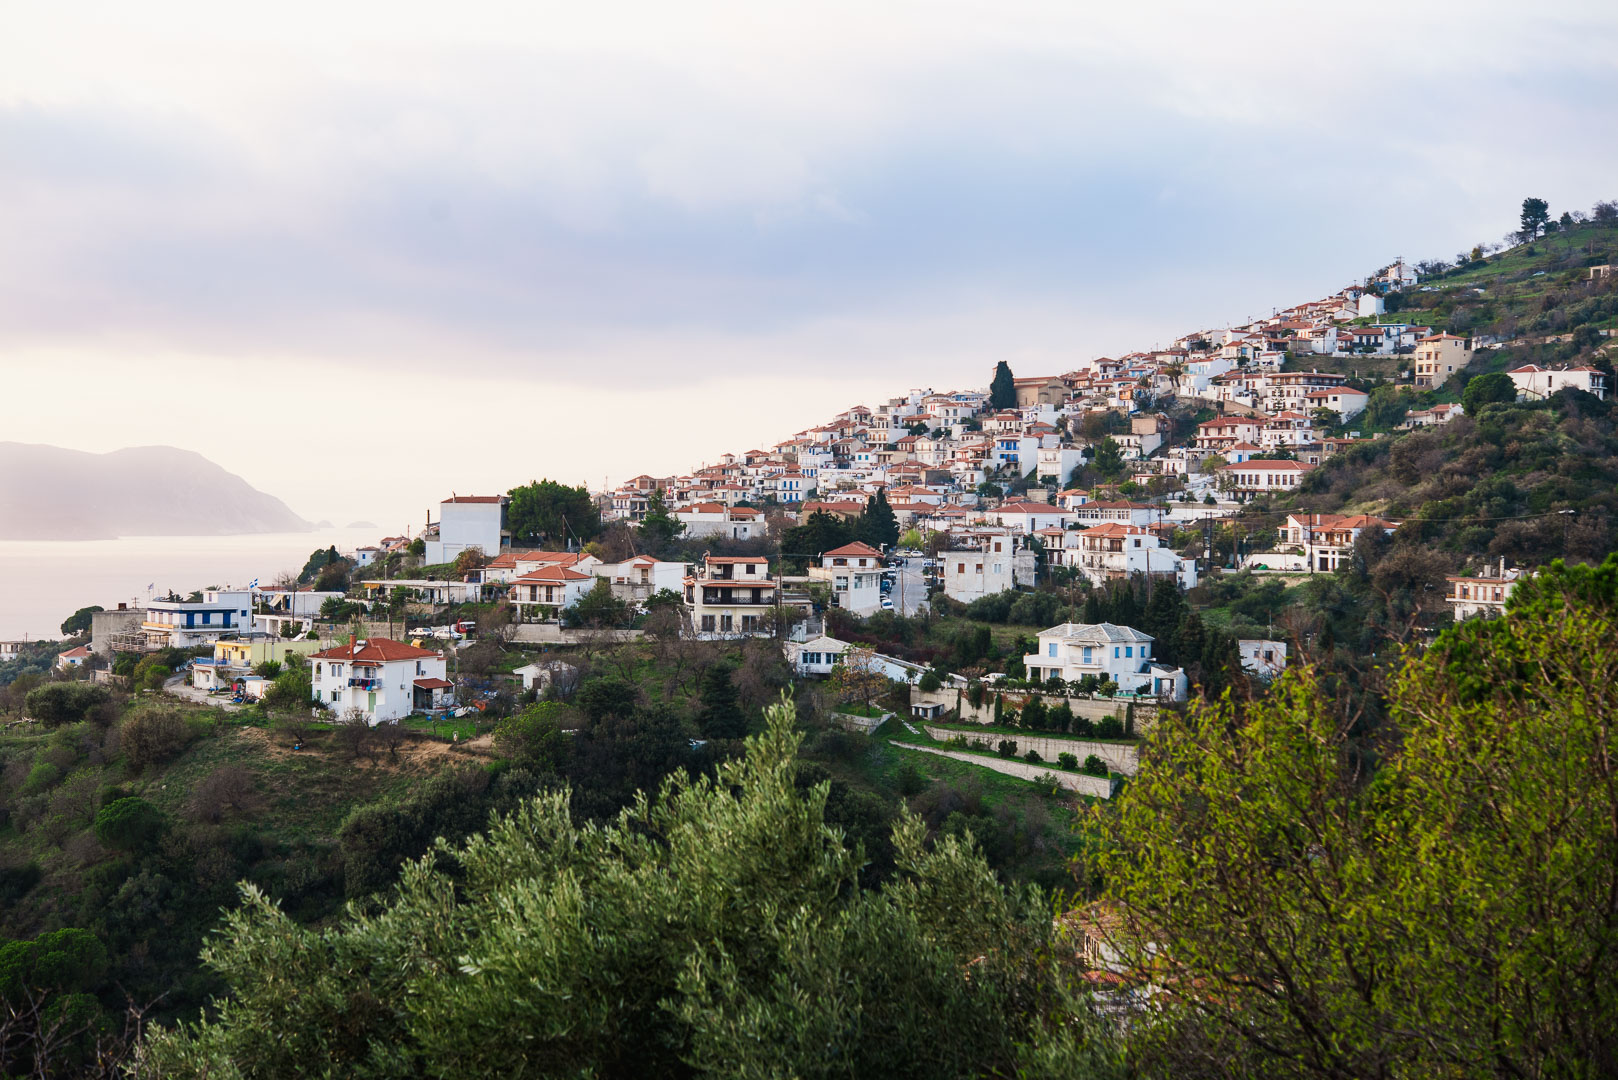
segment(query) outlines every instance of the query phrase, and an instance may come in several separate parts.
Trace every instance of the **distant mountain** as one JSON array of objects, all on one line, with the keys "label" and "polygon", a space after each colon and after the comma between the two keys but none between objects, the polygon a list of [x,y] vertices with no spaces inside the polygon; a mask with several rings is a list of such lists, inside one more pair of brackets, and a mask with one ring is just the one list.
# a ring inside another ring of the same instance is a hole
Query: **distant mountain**
[{"label": "distant mountain", "polygon": [[144,535],[220,535],[304,531],[311,527],[278,499],[260,491],[196,453],[167,446],[134,447],[100,455],[46,445],[0,442],[0,540],[82,540]]}]

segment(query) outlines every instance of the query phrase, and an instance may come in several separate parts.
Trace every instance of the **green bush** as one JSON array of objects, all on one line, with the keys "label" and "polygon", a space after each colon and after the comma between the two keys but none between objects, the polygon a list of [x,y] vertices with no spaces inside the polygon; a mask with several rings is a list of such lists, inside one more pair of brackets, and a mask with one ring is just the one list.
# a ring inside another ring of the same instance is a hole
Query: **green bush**
[{"label": "green bush", "polygon": [[30,691],[25,699],[25,710],[28,715],[42,723],[53,726],[76,722],[86,719],[96,709],[110,700],[111,695],[105,687],[94,684],[77,682],[47,684]]},{"label": "green bush", "polygon": [[1021,720],[1022,726],[1036,730],[1045,729],[1048,725],[1048,709],[1041,698],[1035,696],[1030,698],[1022,709]]},{"label": "green bush", "polygon": [[194,732],[183,716],[176,710],[163,707],[149,707],[133,713],[126,718],[120,730],[120,743],[130,765],[137,770],[156,764],[167,762],[180,754],[193,738]]},{"label": "green bush", "polygon": [[1015,756],[1017,752],[1017,743],[1012,740],[1000,740],[997,745],[997,749],[999,756],[1010,759]]},{"label": "green bush", "polygon": [[1058,755],[1058,764],[1062,769],[1071,771],[1076,769],[1079,763],[1076,755],[1069,752],[1063,752]]},{"label": "green bush", "polygon": [[1043,759],[1041,755],[1035,750],[1031,749],[1023,755],[1025,761],[1031,764],[1041,763]]},{"label": "green bush", "polygon": [[1110,776],[1110,771],[1106,762],[1100,756],[1092,754],[1085,759],[1082,769],[1083,772],[1090,775],[1104,778]]},{"label": "green bush", "polygon": [[62,775],[62,770],[56,765],[49,762],[40,762],[31,768],[19,790],[20,795],[31,795],[47,789],[57,783]]},{"label": "green bush", "polygon": [[913,762],[906,762],[899,768],[896,779],[899,791],[901,795],[907,798],[920,793],[927,785],[927,778]]},{"label": "green bush", "polygon": [[1097,737],[1111,739],[1122,738],[1124,734],[1124,723],[1114,716],[1108,716],[1094,723],[1094,732]]},{"label": "green bush", "polygon": [[161,811],[143,799],[136,797],[128,797],[116,801],[104,807],[97,813],[94,824],[95,835],[104,846],[115,851],[147,851],[154,846],[166,827],[166,819]]},{"label": "green bush", "polygon": [[922,675],[917,684],[919,690],[925,693],[935,692],[941,688],[942,683],[938,675],[933,670],[928,670]]}]

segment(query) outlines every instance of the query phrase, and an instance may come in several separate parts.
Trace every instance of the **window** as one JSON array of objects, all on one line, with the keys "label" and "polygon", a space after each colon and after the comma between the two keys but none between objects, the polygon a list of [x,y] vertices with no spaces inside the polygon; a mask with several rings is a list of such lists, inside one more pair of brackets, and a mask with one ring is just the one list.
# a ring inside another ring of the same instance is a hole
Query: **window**
[{"label": "window", "polygon": [[340,697],[340,693],[337,689],[330,691],[330,700],[333,702],[337,702]]},{"label": "window", "polygon": [[715,630],[715,616],[711,615],[703,615],[701,618],[701,629],[706,632],[711,632]]},{"label": "window", "polygon": [[1120,648],[1115,646],[1114,649],[1114,654],[1115,658],[1120,658]]},{"label": "window", "polygon": [[1133,646],[1125,646],[1124,648],[1125,658],[1133,658]]},{"label": "window", "polygon": [[1083,649],[1083,663],[1088,664],[1093,663],[1093,649],[1089,646],[1085,646]]},{"label": "window", "polygon": [[734,627],[734,617],[730,614],[723,614],[721,618],[720,628],[722,632],[731,632]]},{"label": "window", "polygon": [[1058,657],[1058,644],[1053,642],[1048,644],[1047,649],[1047,655],[1052,658]]}]

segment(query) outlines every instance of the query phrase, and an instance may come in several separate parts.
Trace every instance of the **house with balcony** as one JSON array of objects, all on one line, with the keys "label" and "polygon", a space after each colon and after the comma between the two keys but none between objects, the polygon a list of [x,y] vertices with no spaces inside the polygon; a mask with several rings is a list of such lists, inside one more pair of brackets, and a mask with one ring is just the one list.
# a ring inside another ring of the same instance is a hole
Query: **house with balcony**
[{"label": "house with balcony", "polygon": [[157,649],[167,647],[188,648],[212,644],[223,636],[249,633],[252,629],[252,593],[245,590],[207,590],[199,601],[182,600],[175,596],[149,601],[140,626],[145,648]]},{"label": "house with balcony", "polygon": [[729,506],[720,502],[702,502],[676,511],[674,516],[685,525],[684,537],[696,538],[717,536],[737,540],[744,540],[763,535],[763,513],[755,508]]},{"label": "house with balcony", "polygon": [[1182,590],[1196,587],[1198,579],[1195,561],[1183,557],[1165,545],[1161,537],[1150,529],[1128,524],[1110,522],[1067,535],[1063,564],[1077,567],[1092,584],[1100,585],[1110,580],[1128,579],[1139,573],[1147,578],[1171,578]]},{"label": "house with balcony", "polygon": [[418,711],[441,708],[453,703],[453,688],[446,676],[446,661],[441,653],[385,638],[359,639],[310,655],[312,698],[339,717],[352,707],[361,711],[370,724],[397,720]]},{"label": "house with balcony", "polygon": [[1121,694],[1156,697],[1171,700],[1185,700],[1189,682],[1183,670],[1154,662],[1152,658],[1153,637],[1133,628],[1106,623],[1096,624],[1065,623],[1039,633],[1037,653],[1023,657],[1029,680],[1043,682],[1055,677],[1072,682],[1089,675],[1116,683]]},{"label": "house with balcony", "polygon": [[780,582],[770,576],[768,559],[758,556],[706,556],[696,573],[683,579],[685,601],[695,635],[703,640],[770,635],[773,623],[771,617],[778,603]]},{"label": "house with balcony", "polygon": [[667,590],[677,594],[681,591],[686,569],[685,563],[658,560],[646,555],[641,555],[620,563],[602,563],[590,570],[594,576],[608,581],[615,597],[635,605],[642,604],[657,592]]},{"label": "house with balcony", "polygon": [[506,598],[516,609],[522,621],[547,621],[557,618],[562,611],[572,606],[594,587],[596,579],[594,575],[569,567],[558,565],[546,565],[514,579],[507,588]]},{"label": "house with balcony", "polygon": [[1516,584],[1524,576],[1519,568],[1507,568],[1502,559],[1497,570],[1480,576],[1450,576],[1446,578],[1448,592],[1446,599],[1451,607],[1455,621],[1476,617],[1494,618],[1502,616],[1507,602]]},{"label": "house with balcony", "polygon": [[855,542],[823,553],[820,565],[807,568],[810,579],[829,583],[832,590],[832,604],[856,615],[866,616],[880,609],[881,603],[882,557],[879,551],[861,542]]},{"label": "house with balcony", "polygon": [[1353,546],[1363,531],[1378,530],[1391,535],[1398,524],[1371,515],[1289,514],[1280,532],[1284,552],[1287,547],[1302,556],[1303,569],[1312,572],[1332,572],[1342,567],[1352,554]]},{"label": "house with balcony", "polygon": [[985,515],[988,520],[1015,533],[1029,535],[1047,527],[1064,527],[1075,519],[1074,513],[1057,504],[1019,500],[1005,502]]},{"label": "house with balcony", "polygon": [[1033,585],[1036,557],[1031,549],[1020,548],[1016,537],[1006,533],[991,533],[981,536],[979,549],[946,551],[939,554],[941,581],[947,596],[963,603],[1010,590],[1021,584]]}]

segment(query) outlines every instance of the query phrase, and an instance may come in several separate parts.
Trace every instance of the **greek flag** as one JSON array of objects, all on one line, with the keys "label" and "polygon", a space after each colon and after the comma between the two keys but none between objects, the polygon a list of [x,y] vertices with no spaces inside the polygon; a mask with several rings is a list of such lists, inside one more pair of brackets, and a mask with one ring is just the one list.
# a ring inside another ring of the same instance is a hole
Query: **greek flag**
[{"label": "greek flag", "polygon": [[252,589],[257,588],[259,584],[259,579],[255,577],[250,584],[249,588]]}]

